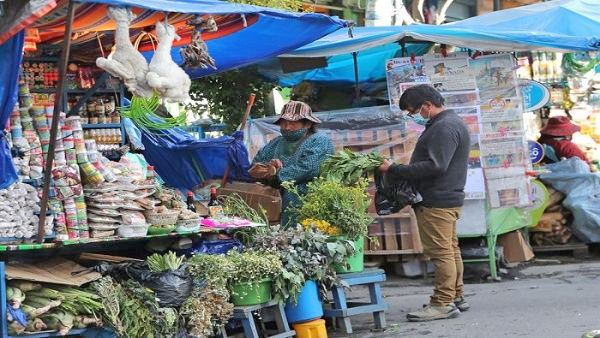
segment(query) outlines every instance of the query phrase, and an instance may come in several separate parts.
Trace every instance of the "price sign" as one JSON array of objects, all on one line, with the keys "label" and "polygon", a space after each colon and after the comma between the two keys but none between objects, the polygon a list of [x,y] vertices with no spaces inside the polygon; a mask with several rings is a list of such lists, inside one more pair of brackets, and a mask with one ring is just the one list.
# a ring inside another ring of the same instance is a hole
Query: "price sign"
[{"label": "price sign", "polygon": [[535,164],[539,163],[544,157],[544,151],[543,146],[539,143],[535,141],[528,141],[529,152],[530,158],[532,163]]}]

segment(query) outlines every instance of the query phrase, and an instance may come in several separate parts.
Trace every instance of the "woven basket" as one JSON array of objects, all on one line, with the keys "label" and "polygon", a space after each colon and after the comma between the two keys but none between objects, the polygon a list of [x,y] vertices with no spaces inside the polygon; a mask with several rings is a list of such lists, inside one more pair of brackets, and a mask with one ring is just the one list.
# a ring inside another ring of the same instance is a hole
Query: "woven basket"
[{"label": "woven basket", "polygon": [[153,225],[173,225],[177,223],[177,220],[180,213],[180,211],[168,211],[170,212],[160,213],[161,214],[155,213],[146,213],[145,215],[148,223],[152,224]]}]

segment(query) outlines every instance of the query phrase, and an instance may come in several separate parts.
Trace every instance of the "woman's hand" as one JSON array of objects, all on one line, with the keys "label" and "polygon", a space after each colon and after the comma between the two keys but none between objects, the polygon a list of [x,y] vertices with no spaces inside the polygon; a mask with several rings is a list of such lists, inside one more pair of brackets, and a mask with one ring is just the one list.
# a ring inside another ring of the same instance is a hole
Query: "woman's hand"
[{"label": "woman's hand", "polygon": [[283,164],[281,160],[277,159],[272,159],[268,164],[273,166],[278,170],[282,168],[283,168]]}]

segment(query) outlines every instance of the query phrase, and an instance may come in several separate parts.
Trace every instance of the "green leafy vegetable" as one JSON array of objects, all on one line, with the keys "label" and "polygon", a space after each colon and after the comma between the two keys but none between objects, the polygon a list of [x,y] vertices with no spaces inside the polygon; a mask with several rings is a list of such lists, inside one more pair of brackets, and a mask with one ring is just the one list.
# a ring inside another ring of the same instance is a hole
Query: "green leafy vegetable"
[{"label": "green leafy vegetable", "polygon": [[320,170],[320,176],[330,181],[339,181],[346,185],[354,185],[358,183],[359,179],[380,166],[383,162],[383,157],[378,153],[364,154],[356,153],[349,150],[343,150],[331,156],[322,163]]},{"label": "green leafy vegetable", "polygon": [[130,119],[135,122],[138,126],[146,128],[150,131],[157,130],[165,130],[185,125],[187,118],[185,111],[176,117],[164,117],[160,116],[155,112],[159,109],[160,103],[160,99],[156,92],[149,98],[133,96],[131,100],[131,105],[119,108],[119,112],[122,116]]}]

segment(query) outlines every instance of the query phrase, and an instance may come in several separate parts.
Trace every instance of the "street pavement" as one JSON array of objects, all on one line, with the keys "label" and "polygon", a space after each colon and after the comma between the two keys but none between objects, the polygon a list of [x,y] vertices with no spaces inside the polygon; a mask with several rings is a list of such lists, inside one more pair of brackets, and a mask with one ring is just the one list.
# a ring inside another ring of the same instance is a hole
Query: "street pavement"
[{"label": "street pavement", "polygon": [[[500,337],[561,338],[580,337],[584,332],[600,328],[600,261],[584,262],[583,263],[533,266],[523,268],[516,279],[465,285],[466,298],[471,306],[470,310],[461,314],[459,318],[420,323],[411,323],[406,320],[406,313],[419,308],[428,301],[432,289],[431,280],[401,278],[388,275],[388,279],[383,286],[385,300],[391,306],[387,316],[388,327],[386,331],[375,333],[370,330],[373,326],[372,316],[362,315],[351,318],[355,332],[352,337],[371,338],[406,337],[491,338]],[[349,293],[349,301],[355,301],[369,296],[366,287]],[[347,335],[336,333],[332,337],[344,337]]]}]

